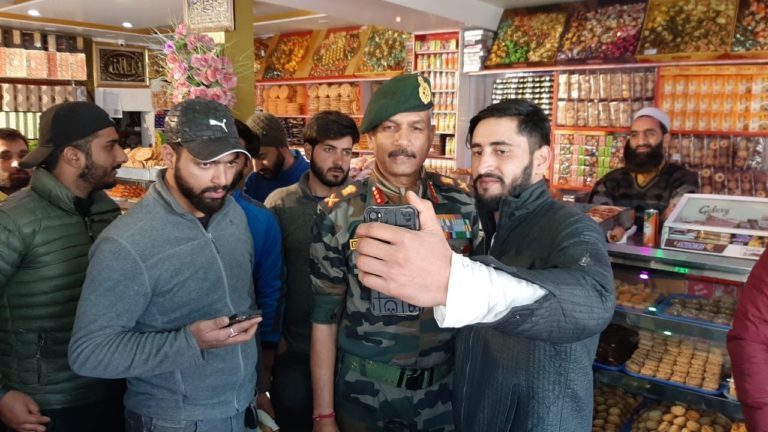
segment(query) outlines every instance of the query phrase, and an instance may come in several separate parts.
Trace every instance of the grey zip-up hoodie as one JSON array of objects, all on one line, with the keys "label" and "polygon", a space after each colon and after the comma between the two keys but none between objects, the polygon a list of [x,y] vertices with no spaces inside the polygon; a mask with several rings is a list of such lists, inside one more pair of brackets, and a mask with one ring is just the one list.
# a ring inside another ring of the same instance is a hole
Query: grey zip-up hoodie
[{"label": "grey zip-up hoodie", "polygon": [[201,351],[188,328],[193,322],[246,311],[255,307],[251,271],[253,249],[245,216],[233,199],[227,195],[225,206],[210,218],[207,230],[175,200],[165,185],[163,170],[144,199],[102,233],[90,252],[90,261],[69,347],[69,359],[73,370],[80,375],[105,378],[127,377],[126,408],[143,415],[172,420],[194,420],[229,417],[245,409],[254,395],[258,349],[255,341],[224,348]]}]

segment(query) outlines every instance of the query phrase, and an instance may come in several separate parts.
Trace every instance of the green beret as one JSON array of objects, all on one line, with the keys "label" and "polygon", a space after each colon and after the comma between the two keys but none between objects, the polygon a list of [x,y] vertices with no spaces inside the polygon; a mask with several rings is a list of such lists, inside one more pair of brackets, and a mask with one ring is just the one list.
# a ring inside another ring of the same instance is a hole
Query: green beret
[{"label": "green beret", "polygon": [[418,74],[406,74],[392,78],[381,85],[372,96],[366,108],[360,129],[360,133],[367,133],[388,119],[400,113],[407,112],[418,112],[425,111],[433,107],[432,93],[429,79]]}]

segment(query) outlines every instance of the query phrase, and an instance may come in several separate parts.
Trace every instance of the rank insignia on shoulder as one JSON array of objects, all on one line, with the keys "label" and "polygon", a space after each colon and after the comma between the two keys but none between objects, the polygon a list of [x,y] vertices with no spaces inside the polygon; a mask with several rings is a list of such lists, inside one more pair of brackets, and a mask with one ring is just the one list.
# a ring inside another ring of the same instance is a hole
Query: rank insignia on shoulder
[{"label": "rank insignia on shoulder", "polygon": [[325,200],[326,206],[330,209],[337,204],[340,200],[341,202],[340,198],[336,197],[335,193],[328,196]]},{"label": "rank insignia on shoulder", "polygon": [[353,194],[358,190],[357,186],[351,184],[346,187],[340,192],[342,196],[346,197],[347,196]]},{"label": "rank insignia on shoulder", "polygon": [[458,185],[458,186],[463,192],[468,193],[469,193],[469,189],[466,183],[460,180],[457,181]]},{"label": "rank insignia on shoulder", "polygon": [[445,176],[441,176],[440,179],[441,183],[447,185],[455,185],[455,181],[453,178]]}]

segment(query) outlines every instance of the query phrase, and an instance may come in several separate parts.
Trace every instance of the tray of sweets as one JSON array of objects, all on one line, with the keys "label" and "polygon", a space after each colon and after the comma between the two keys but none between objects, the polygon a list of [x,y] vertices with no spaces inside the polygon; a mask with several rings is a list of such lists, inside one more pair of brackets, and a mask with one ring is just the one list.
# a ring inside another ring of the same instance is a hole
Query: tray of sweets
[{"label": "tray of sweets", "polygon": [[353,57],[359,52],[361,45],[361,37],[359,28],[350,30],[343,30],[329,31],[314,53],[313,58],[313,65],[308,76],[313,77],[339,76],[344,75]]},{"label": "tray of sweets", "polygon": [[672,294],[665,297],[663,301],[657,306],[657,315],[680,321],[698,325],[703,325],[728,330],[732,327],[730,324],[732,320],[735,308],[735,299],[729,296],[712,298],[706,298],[685,294]]},{"label": "tray of sweets", "polygon": [[736,24],[734,38],[731,50],[736,53],[761,52],[768,55],[768,0],[741,0],[738,17]]},{"label": "tray of sweets", "polygon": [[263,76],[264,79],[279,79],[292,78],[294,76],[307,55],[312,33],[302,33],[300,34],[281,35],[275,47],[269,55]]},{"label": "tray of sweets", "polygon": [[724,53],[730,50],[735,24],[739,0],[650,0],[639,47],[637,52],[638,56],[651,56],[663,54]]},{"label": "tray of sweets", "polygon": [[485,64],[490,67],[520,63],[537,62],[551,62],[555,60],[560,39],[566,24],[567,14],[565,10],[553,8],[531,10],[523,9],[507,9],[503,14],[498,28],[497,35]]},{"label": "tray of sweets", "polygon": [[378,27],[372,27],[368,36],[367,40],[363,49],[362,58],[358,65],[356,73],[361,74],[373,74],[404,71],[405,66],[406,49],[405,47],[406,43],[410,38],[410,34],[404,32]]},{"label": "tray of sweets", "polygon": [[615,4],[589,9],[579,10],[570,19],[568,29],[562,39],[560,49],[557,56],[557,60],[588,59],[611,59],[634,56],[639,40],[646,9],[646,2],[639,1],[631,4]]}]

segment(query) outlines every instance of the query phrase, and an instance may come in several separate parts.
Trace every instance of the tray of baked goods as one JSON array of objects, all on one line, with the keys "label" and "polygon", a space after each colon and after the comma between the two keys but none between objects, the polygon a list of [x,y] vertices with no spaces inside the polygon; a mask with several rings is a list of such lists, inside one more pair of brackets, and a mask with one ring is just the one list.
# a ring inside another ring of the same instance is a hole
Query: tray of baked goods
[{"label": "tray of baked goods", "polygon": [[724,296],[708,298],[685,294],[673,294],[665,297],[656,308],[656,314],[671,319],[690,323],[698,325],[704,325],[729,330],[730,330],[736,304],[736,299],[730,296]]},{"label": "tray of baked goods", "polygon": [[624,372],[632,376],[708,395],[722,395],[723,387],[722,381],[725,361],[724,347],[702,340],[688,338],[684,339],[652,333],[647,331],[640,330],[638,347],[624,366]]},{"label": "tray of baked goods", "polygon": [[648,403],[633,417],[631,427],[626,431],[631,432],[660,431],[679,431],[724,432],[733,431],[734,422],[723,414],[714,412],[708,410],[695,408],[679,402],[664,402],[660,403]]},{"label": "tray of baked goods", "polygon": [[620,388],[614,387],[596,382],[594,390],[593,419],[592,428],[592,432],[629,431],[631,427],[631,419],[644,405],[646,399],[642,396],[630,393]]},{"label": "tray of baked goods", "polygon": [[616,294],[616,308],[630,311],[631,312],[646,312],[649,307],[654,305],[663,300],[663,294],[657,289],[652,281],[646,281],[635,283],[623,282],[625,281],[615,280]]},{"label": "tray of baked goods", "polygon": [[593,365],[595,368],[611,371],[623,371],[625,362],[630,358],[638,346],[638,334],[637,330],[618,324],[612,323],[601,333],[597,351]]}]

